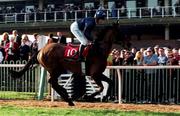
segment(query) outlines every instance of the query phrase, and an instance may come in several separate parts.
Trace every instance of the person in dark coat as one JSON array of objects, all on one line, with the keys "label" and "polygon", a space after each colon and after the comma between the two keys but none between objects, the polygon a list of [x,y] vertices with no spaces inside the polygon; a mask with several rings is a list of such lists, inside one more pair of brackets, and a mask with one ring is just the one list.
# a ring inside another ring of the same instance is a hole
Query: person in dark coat
[{"label": "person in dark coat", "polygon": [[67,42],[66,41],[66,37],[61,33],[63,32],[58,31],[57,34],[58,39],[58,43],[66,44]]}]

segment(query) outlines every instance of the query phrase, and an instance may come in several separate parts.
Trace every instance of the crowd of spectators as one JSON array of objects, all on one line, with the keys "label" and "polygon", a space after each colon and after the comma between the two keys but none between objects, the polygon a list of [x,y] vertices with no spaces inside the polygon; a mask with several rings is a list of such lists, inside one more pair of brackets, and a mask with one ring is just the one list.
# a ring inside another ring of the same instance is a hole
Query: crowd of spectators
[{"label": "crowd of spectators", "polygon": [[119,50],[117,49],[113,49],[110,54],[108,59],[109,65],[131,65],[148,66],[165,65],[180,65],[180,48],[175,48],[161,47],[158,45],[157,45],[153,47],[143,48],[138,49],[134,47],[130,50],[126,49]]},{"label": "crowd of spectators", "polygon": [[[41,37],[38,33],[34,33],[33,36],[34,37],[30,39],[30,36],[26,34],[22,34],[22,36],[19,36],[17,30],[13,30],[11,35],[5,31],[2,35],[0,39],[0,63],[2,63],[4,61],[9,61],[7,62],[20,60],[23,61],[23,60],[28,61],[31,57],[32,55],[38,51],[38,45],[40,40],[38,39],[44,39],[42,35]],[[61,32],[57,32],[57,35],[55,39],[55,36],[51,33],[49,33],[48,37],[44,37],[47,39],[47,43],[56,42],[62,43],[66,43],[66,39],[62,34]]]},{"label": "crowd of spectators", "polygon": [[[157,45],[153,47],[143,48],[138,49],[134,47],[130,49],[132,50],[124,49],[119,50],[117,49],[113,49],[110,54],[108,60],[108,65],[132,65],[147,66],[152,65],[150,66],[161,65],[180,65],[180,48],[175,48],[161,47]],[[32,36],[34,37],[33,41],[30,40],[27,34],[22,34],[21,38],[18,34],[17,30],[13,30],[11,36],[6,32],[3,33],[0,39],[0,62],[4,61],[8,61],[15,60],[13,61],[20,60],[28,60],[32,54],[38,50],[38,39],[39,35],[36,33]],[[65,39],[64,35],[62,40],[61,38],[61,42],[65,43]],[[57,36],[61,36],[62,34],[61,32],[57,32]],[[51,34],[49,34],[49,38],[51,38],[54,36]]]},{"label": "crowd of spectators", "polygon": [[[34,44],[35,40],[33,43],[29,40],[29,38],[27,34],[23,34],[22,36],[19,36],[17,30],[13,30],[12,33],[11,37],[10,34],[6,32],[3,33],[0,39],[0,60],[1,58],[0,62],[5,61],[10,61],[25,60],[27,61],[30,57],[30,56],[35,48]],[[34,38],[36,35],[38,34],[34,34]]]}]

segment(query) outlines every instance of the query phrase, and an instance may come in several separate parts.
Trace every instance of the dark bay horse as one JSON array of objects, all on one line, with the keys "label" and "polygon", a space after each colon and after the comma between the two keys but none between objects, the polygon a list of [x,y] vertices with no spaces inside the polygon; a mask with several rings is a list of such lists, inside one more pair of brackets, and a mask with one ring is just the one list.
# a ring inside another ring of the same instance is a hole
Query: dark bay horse
[{"label": "dark bay horse", "polygon": [[[109,97],[112,86],[112,81],[102,73],[104,72],[107,62],[107,58],[111,50],[113,39],[118,33],[118,26],[119,25],[115,24],[113,26],[109,26],[102,28],[98,34],[97,33],[97,38],[94,43],[89,50],[89,52],[86,58],[86,75],[92,76],[91,77],[99,87],[99,90],[91,94],[89,97],[93,97],[102,92],[104,88],[102,82],[103,81],[107,82],[109,84],[107,92],[107,94],[105,98]],[[37,56],[38,62],[49,72],[50,76],[49,82],[54,90],[59,94],[60,94],[63,99],[71,106],[75,105],[72,101],[76,99],[78,97],[74,98],[69,98],[67,91],[62,86],[58,84],[58,77],[65,71],[63,70],[68,70],[74,74],[81,75],[82,75],[81,66],[81,62],[76,62],[68,61],[64,58],[65,46],[61,44],[53,43],[52,44],[48,44],[40,50]],[[18,71],[21,72],[22,75],[22,71]]]}]

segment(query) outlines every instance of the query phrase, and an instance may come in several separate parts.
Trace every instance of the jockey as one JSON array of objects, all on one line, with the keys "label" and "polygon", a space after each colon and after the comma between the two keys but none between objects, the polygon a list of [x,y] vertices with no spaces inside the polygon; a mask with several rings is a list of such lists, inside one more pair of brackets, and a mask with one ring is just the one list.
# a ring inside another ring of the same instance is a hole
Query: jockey
[{"label": "jockey", "polygon": [[82,54],[84,49],[89,42],[89,41],[93,41],[93,38],[91,37],[91,33],[94,28],[97,25],[95,24],[100,24],[104,22],[106,15],[104,11],[103,10],[99,10],[96,12],[94,17],[84,18],[80,20],[78,20],[72,23],[70,27],[70,29],[73,34],[80,42],[81,43],[79,47],[79,57],[78,61],[82,61],[84,59]]}]

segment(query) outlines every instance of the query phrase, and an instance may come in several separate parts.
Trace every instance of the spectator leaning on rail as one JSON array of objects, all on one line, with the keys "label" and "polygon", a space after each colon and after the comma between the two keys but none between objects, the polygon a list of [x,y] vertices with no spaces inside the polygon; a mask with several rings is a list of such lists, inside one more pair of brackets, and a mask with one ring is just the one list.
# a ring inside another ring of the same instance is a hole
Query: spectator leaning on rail
[{"label": "spectator leaning on rail", "polygon": [[0,39],[0,50],[3,54],[4,59],[5,57],[5,48],[7,43],[9,43],[9,34],[6,32],[5,31],[2,35],[2,37]]},{"label": "spectator leaning on rail", "polygon": [[10,40],[10,42],[6,44],[5,51],[6,54],[5,59],[7,61],[11,61],[11,60],[15,61],[18,60],[19,56],[19,47],[17,42],[15,42],[13,37],[11,37]]},{"label": "spectator leaning on rail", "polygon": [[[155,102],[156,99],[155,96],[152,96],[155,94],[155,90],[157,93],[157,90],[151,88],[156,85],[157,87],[155,80],[157,80],[156,77],[156,73],[157,75],[156,71],[158,70],[152,69],[146,69],[145,71],[145,75],[144,80],[145,80],[144,82],[146,83],[144,83],[146,87],[145,94],[144,92],[145,96],[145,102],[151,102],[149,101]],[[146,56],[144,56],[143,61],[143,66],[154,66],[158,65],[158,59],[157,55],[153,53],[153,49],[150,47],[148,47],[146,51]],[[150,100],[151,99],[153,100]]]},{"label": "spectator leaning on rail", "polygon": [[81,20],[76,21],[71,24],[70,29],[73,34],[80,42],[81,43],[79,49],[79,56],[78,61],[80,61],[84,59],[82,55],[83,51],[85,47],[88,43],[88,41],[92,41],[93,39],[91,35],[92,30],[93,30],[96,25],[96,24],[100,24],[103,23],[104,19],[105,20],[106,15],[104,11],[102,10],[98,10],[95,14],[94,18],[90,17],[81,19]]},{"label": "spectator leaning on rail", "polygon": [[28,61],[28,60],[30,57],[29,58],[30,54],[30,46],[26,44],[28,40],[28,36],[25,34],[23,34],[22,37],[21,44],[19,48],[19,50],[20,60],[24,60]]},{"label": "spectator leaning on rail", "polygon": [[3,53],[0,49],[0,64],[1,64],[4,58]]},{"label": "spectator leaning on rail", "polygon": [[166,55],[165,54],[164,49],[160,47],[158,50],[158,55],[159,53],[158,58],[158,64],[161,65],[166,65],[168,59]]}]

